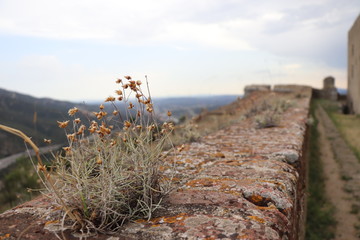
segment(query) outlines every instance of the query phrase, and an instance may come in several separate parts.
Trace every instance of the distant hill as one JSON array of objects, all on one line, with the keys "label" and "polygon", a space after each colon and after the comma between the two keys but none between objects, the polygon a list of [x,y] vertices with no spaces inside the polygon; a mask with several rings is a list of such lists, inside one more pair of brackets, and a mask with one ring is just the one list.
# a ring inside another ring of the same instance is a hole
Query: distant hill
[{"label": "distant hill", "polygon": [[[69,109],[75,106],[87,113],[94,111],[99,111],[98,107],[102,102],[98,102],[94,101],[89,104],[81,104],[68,101],[59,101],[47,98],[37,98],[27,95],[0,89],[0,124],[15,128],[22,131],[31,138],[39,146],[44,146],[43,138],[52,139],[53,143],[59,144],[66,143],[65,133],[63,129],[58,128],[57,121],[61,121],[69,119],[67,113]],[[236,100],[240,96],[230,95],[222,96],[185,97],[163,98],[154,99],[154,104],[156,112],[160,119],[166,119],[167,110],[172,111],[175,119],[183,118],[185,117],[190,118],[200,113],[203,109],[211,110],[230,103]],[[23,141],[19,138],[0,130],[0,158],[20,152],[23,152],[25,148]],[[108,103],[105,108],[110,112],[112,108]],[[124,107],[120,105],[120,110]]]},{"label": "distant hill", "polygon": [[347,95],[347,89],[339,88],[337,88],[338,93],[342,95]]},{"label": "distant hill", "polygon": [[[78,105],[71,102],[59,101],[47,98],[37,98],[27,95],[0,89],[0,124],[18,129],[22,131],[32,139],[38,146],[44,146],[43,140],[44,138],[51,139],[55,143],[62,143],[66,142],[64,131],[57,126],[57,121],[59,121],[67,119],[67,113],[68,109]],[[0,131],[0,157],[8,156],[15,153],[24,151],[25,147],[23,142],[20,138],[7,133],[3,131]]]},{"label": "distant hill", "polygon": [[154,98],[154,104],[156,108],[157,112],[161,118],[167,110],[172,111],[174,117],[178,119],[182,117],[192,117],[199,114],[203,110],[212,110],[220,107],[221,106],[227,105],[236,100],[236,99],[241,96],[237,95],[217,95],[213,96],[188,97]]}]

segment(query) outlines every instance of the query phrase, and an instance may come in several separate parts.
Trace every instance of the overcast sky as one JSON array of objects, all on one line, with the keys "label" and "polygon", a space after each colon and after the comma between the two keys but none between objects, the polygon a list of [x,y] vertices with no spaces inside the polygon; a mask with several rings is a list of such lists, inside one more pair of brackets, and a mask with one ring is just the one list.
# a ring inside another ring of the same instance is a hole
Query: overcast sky
[{"label": "overcast sky", "polygon": [[49,97],[65,100],[79,100],[102,99],[113,93],[116,78],[128,75],[141,80],[148,74],[153,97],[174,96],[189,96],[220,94],[242,94],[244,86],[250,84],[280,84],[295,83],[321,87],[323,78],[329,75],[335,76],[338,87],[346,88],[347,40],[347,33],[360,12],[360,0],[354,0],[163,0],[33,0],[0,0],[0,88],[29,94],[38,97]]}]

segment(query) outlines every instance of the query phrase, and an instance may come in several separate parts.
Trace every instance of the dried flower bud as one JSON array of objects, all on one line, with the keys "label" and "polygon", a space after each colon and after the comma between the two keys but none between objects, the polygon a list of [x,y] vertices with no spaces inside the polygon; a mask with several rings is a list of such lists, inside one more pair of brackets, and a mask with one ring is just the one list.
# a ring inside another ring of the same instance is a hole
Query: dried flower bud
[{"label": "dried flower bud", "polygon": [[134,107],[134,106],[130,101],[128,108],[129,109],[133,109]]},{"label": "dried flower bud", "polygon": [[139,86],[143,83],[139,80],[135,82],[137,83],[136,84]]},{"label": "dried flower bud", "polygon": [[99,107],[100,110],[103,110],[104,109],[104,105],[102,103]]},{"label": "dried flower bud", "polygon": [[168,111],[167,114],[168,117],[172,116],[172,112],[170,111]]},{"label": "dried flower bud", "polygon": [[155,129],[155,125],[153,124],[149,126],[146,128],[150,131],[154,130]]},{"label": "dried flower bud", "polygon": [[110,96],[106,98],[105,102],[114,102],[115,100],[115,98],[111,96]]},{"label": "dried flower bud", "polygon": [[63,150],[67,152],[70,152],[71,151],[71,147],[63,147]]},{"label": "dried flower bud", "polygon": [[128,128],[131,127],[131,123],[128,121],[124,121],[124,126]]},{"label": "dried flower bud", "polygon": [[185,146],[183,143],[181,146],[176,149],[180,152],[184,150]]},{"label": "dried flower bud", "polygon": [[62,121],[64,122],[57,121],[59,127],[62,128],[66,128],[68,126],[69,120],[67,121]]},{"label": "dried flower bud", "polygon": [[99,128],[99,129],[98,133],[102,136],[107,135],[105,134],[109,134],[111,133],[111,129],[106,127],[106,125],[103,121],[102,124]]},{"label": "dried flower bud", "polygon": [[102,159],[99,157],[97,157],[97,159],[96,163],[100,165],[103,163]]},{"label": "dried flower bud", "polygon": [[112,114],[115,116],[119,114],[119,111],[115,110],[114,110]]},{"label": "dried flower bud", "polygon": [[50,139],[44,139],[44,143],[51,144],[52,140]]},{"label": "dried flower bud", "polygon": [[76,140],[75,135],[75,133],[71,134],[68,134],[66,135],[68,139],[68,140],[73,141],[75,141]]},{"label": "dried flower bud", "polygon": [[94,133],[97,129],[95,126],[91,126],[90,128],[89,126],[89,131],[90,133]]},{"label": "dried flower bud", "polygon": [[131,76],[124,76],[125,79],[130,80],[131,80]]},{"label": "dried flower bud", "polygon": [[122,81],[122,79],[117,79],[116,82],[118,84],[120,84]]},{"label": "dried flower bud", "polygon": [[80,118],[77,118],[73,121],[77,124],[79,124],[81,122]]},{"label": "dried flower bud", "polygon": [[129,84],[124,84],[123,87],[125,89],[127,89],[129,86]]},{"label": "dried flower bud", "polygon": [[70,109],[69,110],[68,112],[69,116],[73,116],[77,111],[78,113],[78,108],[75,107]]},{"label": "dried flower bud", "polygon": [[40,171],[45,172],[46,170],[46,166],[44,165],[42,165],[38,163],[37,167],[38,171]]},{"label": "dried flower bud", "polygon": [[123,92],[120,90],[116,90],[115,92],[116,94],[121,96],[122,94],[123,96]]},{"label": "dried flower bud", "polygon": [[86,126],[85,125],[81,125],[77,133],[75,134],[79,135],[83,134],[86,129]]},{"label": "dried flower bud", "polygon": [[123,100],[123,97],[121,96],[117,98],[120,102],[121,101]]},{"label": "dried flower bud", "polygon": [[153,108],[148,106],[147,106],[146,110],[150,113],[154,112],[153,111]]}]

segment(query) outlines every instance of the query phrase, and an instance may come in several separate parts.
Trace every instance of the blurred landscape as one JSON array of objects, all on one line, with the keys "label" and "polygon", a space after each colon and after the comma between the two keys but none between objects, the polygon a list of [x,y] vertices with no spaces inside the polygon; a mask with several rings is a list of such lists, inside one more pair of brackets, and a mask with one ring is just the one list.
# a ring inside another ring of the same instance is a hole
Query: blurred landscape
[{"label": "blurred landscape", "polygon": [[[58,128],[57,121],[63,121],[68,119],[68,110],[73,107],[80,108],[80,117],[84,119],[94,119],[93,111],[98,111],[101,101],[91,101],[90,103],[82,102],[84,103],[65,101],[60,101],[48,98],[37,98],[24,94],[0,89],[0,123],[24,132],[40,147],[45,145],[43,139],[51,139],[53,144],[62,144],[67,143],[63,129]],[[240,96],[234,95],[222,95],[218,96],[184,97],[168,98],[154,98],[155,110],[159,120],[166,119],[166,114],[169,109],[173,114],[173,120],[176,122],[183,121],[191,118],[205,110],[212,110],[235,101]],[[0,134],[0,158],[2,158],[26,150],[23,140],[11,134],[1,131]],[[105,104],[106,108],[110,109],[109,104]],[[120,111],[124,106],[119,106]]]}]

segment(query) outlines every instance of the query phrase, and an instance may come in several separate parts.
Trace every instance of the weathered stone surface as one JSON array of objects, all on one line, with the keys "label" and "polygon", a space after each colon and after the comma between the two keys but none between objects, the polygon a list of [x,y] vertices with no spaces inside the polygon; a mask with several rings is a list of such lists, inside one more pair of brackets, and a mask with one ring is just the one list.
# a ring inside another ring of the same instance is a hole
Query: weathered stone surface
[{"label": "weathered stone surface", "polygon": [[[305,159],[306,123],[308,118],[309,104],[311,96],[311,89],[307,87],[296,87],[291,94],[269,92],[243,100],[253,102],[247,108],[252,107],[264,100],[285,98],[295,102],[282,113],[279,126],[270,128],[257,129],[254,125],[254,117],[242,119],[223,129],[200,139],[200,141],[187,144],[181,155],[170,155],[167,161],[175,161],[176,165],[173,183],[174,190],[170,193],[164,201],[164,207],[154,214],[150,221],[142,220],[126,224],[120,233],[113,236],[122,239],[276,239],[296,239],[301,238],[305,194],[305,175],[306,164]],[[17,212],[28,206],[33,206],[24,212],[43,224],[50,219],[40,219],[36,212],[49,213],[51,209],[49,205],[38,200],[9,211],[0,216],[0,235],[7,233],[16,234],[9,229],[3,227],[9,219],[25,214]],[[96,239],[106,239],[110,236],[98,235]],[[169,170],[164,166],[164,175],[169,174]],[[42,230],[47,235],[49,230]]]}]

